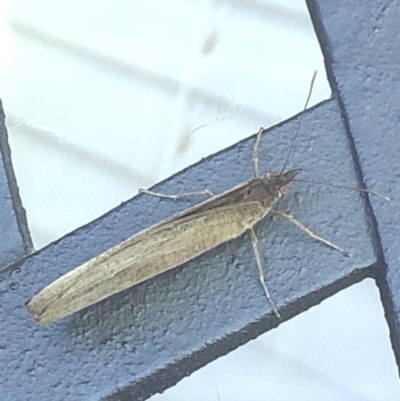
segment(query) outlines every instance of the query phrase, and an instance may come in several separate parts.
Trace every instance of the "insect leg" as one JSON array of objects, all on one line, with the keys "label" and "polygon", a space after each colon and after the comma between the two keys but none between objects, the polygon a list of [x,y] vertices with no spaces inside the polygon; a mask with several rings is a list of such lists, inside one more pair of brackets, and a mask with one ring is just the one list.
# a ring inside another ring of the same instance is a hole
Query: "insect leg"
[{"label": "insect leg", "polygon": [[293,217],[292,215],[284,213],[280,211],[275,210],[271,210],[270,213],[274,215],[277,215],[283,217],[287,219],[294,224],[313,238],[338,251],[347,257],[351,257],[349,253],[333,243],[316,234],[307,227],[302,223]]},{"label": "insect leg", "polygon": [[216,196],[211,191],[206,188],[206,189],[199,191],[183,193],[171,195],[167,194],[164,194],[156,192],[142,188],[139,188],[138,192],[141,193],[145,193],[154,196],[158,197],[171,199],[176,200],[183,197],[193,196],[200,195],[207,195],[211,197],[212,197]]},{"label": "insect leg", "polygon": [[255,233],[252,227],[249,231],[250,231],[252,242],[253,248],[255,255],[257,264],[259,271],[259,275],[260,281],[263,287],[266,297],[272,308],[277,318],[278,318],[282,317],[278,309],[273,300],[269,290],[266,284],[265,276],[264,275],[261,260],[260,254],[258,248],[258,241]]},{"label": "insect leg", "polygon": [[259,150],[259,146],[261,139],[262,134],[264,130],[264,128],[262,127],[260,127],[259,131],[258,131],[256,139],[255,144],[253,151],[253,158],[254,170],[254,174],[255,178],[258,178],[260,176],[259,171],[259,167],[258,163],[259,159],[258,156]]}]

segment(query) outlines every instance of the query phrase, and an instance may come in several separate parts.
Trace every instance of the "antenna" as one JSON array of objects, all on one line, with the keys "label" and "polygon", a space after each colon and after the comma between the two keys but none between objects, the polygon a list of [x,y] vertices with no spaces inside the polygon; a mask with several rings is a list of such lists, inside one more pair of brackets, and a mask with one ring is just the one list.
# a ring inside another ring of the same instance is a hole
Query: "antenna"
[{"label": "antenna", "polygon": [[313,181],[301,179],[294,179],[293,181],[301,182],[319,185],[346,189],[355,191],[368,193],[383,199],[387,201],[391,201],[391,199],[389,196],[382,194],[378,192],[363,188],[359,188],[350,186],[333,184],[323,182],[319,181]]},{"label": "antenna", "polygon": [[308,104],[310,100],[313,88],[317,73],[317,69],[313,74],[311,82],[309,91],[305,105],[301,116],[294,136],[286,159],[284,164],[281,170],[279,175],[283,174],[284,171],[288,163],[290,157],[294,148],[295,143],[298,136],[300,127],[304,114],[304,113],[308,106]]}]

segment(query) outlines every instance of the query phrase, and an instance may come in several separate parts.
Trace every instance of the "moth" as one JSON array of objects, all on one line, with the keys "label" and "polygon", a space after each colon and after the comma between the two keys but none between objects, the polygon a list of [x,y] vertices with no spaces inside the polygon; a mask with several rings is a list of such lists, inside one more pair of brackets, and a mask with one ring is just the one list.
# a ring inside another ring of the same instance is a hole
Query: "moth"
[{"label": "moth", "polygon": [[[347,255],[347,253],[332,243],[318,236],[290,215],[272,209],[273,205],[285,194],[287,185],[302,171],[299,167],[282,173],[269,174],[261,178],[258,174],[257,158],[255,158],[255,169],[256,177],[235,187],[217,197],[206,191],[211,197],[207,200],[172,217],[150,227],[136,234],[59,278],[42,290],[27,303],[28,310],[33,314],[39,324],[47,324],[94,304],[110,296],[176,267],[223,243],[238,237],[248,231],[250,232],[263,288],[276,316],[281,316],[272,299],[265,282],[255,234],[253,228],[256,224],[269,214],[279,215],[289,219],[314,238]],[[261,128],[255,141],[257,146],[263,131]]]},{"label": "moth", "polygon": [[[235,187],[219,195],[215,195],[207,190],[201,192],[210,195],[209,199],[174,216],[150,227],[140,232],[62,276],[44,288],[27,303],[27,308],[35,317],[37,323],[44,325],[83,309],[115,294],[189,261],[215,247],[249,232],[253,245],[261,283],[267,298],[276,316],[280,318],[280,313],[271,296],[265,281],[254,226],[268,215],[278,215],[288,219],[312,237],[349,257],[348,253],[331,242],[317,235],[291,215],[273,209],[274,204],[286,193],[286,187],[301,172],[300,168],[260,176],[258,165],[258,150],[263,131],[261,127],[256,137],[253,154],[254,178]],[[178,196],[161,195],[147,190],[141,190],[148,194],[176,199]],[[306,104],[306,108],[311,94],[312,84]],[[198,194],[199,192],[179,195],[182,196]]]}]

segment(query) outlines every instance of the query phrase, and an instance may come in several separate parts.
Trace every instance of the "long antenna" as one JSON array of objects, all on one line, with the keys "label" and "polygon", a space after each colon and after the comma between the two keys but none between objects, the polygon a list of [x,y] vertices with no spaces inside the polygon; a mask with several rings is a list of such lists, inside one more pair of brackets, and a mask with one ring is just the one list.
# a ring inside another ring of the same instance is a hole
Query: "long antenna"
[{"label": "long antenna", "polygon": [[355,191],[368,193],[383,199],[387,201],[391,201],[391,199],[389,196],[382,194],[378,192],[363,188],[360,188],[343,185],[332,184],[319,181],[315,181],[300,179],[294,179],[293,181],[308,183],[325,186],[327,186],[346,189]]},{"label": "long antenna", "polygon": [[294,148],[296,140],[298,136],[300,127],[304,114],[304,113],[308,106],[308,104],[310,100],[313,88],[317,73],[317,69],[313,74],[311,82],[309,91],[305,105],[297,127],[296,132],[292,140],[292,142],[287,157],[283,166],[280,172],[280,176],[284,171],[288,163],[290,157]]}]

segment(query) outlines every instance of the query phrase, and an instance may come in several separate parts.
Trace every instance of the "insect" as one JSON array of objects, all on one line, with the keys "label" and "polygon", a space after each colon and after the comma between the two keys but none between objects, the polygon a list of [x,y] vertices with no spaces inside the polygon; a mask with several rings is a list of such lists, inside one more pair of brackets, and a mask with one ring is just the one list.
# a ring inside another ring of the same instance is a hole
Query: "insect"
[{"label": "insect", "polygon": [[[291,215],[273,209],[274,204],[286,193],[286,187],[301,172],[300,168],[260,176],[258,164],[258,152],[263,130],[261,127],[256,137],[253,153],[254,178],[235,187],[219,195],[215,195],[207,190],[178,195],[165,195],[142,189],[142,193],[174,199],[183,196],[205,193],[211,198],[172,217],[150,227],[140,232],[62,276],[44,288],[27,303],[28,310],[33,314],[39,324],[47,324],[87,307],[126,289],[191,260],[219,245],[249,232],[253,245],[261,283],[267,298],[276,316],[280,318],[280,313],[271,296],[264,277],[260,255],[257,244],[257,238],[253,229],[256,224],[268,215],[279,215],[289,220],[312,237],[349,257],[348,253],[331,242],[317,235]],[[308,104],[312,89],[311,85],[305,108]],[[285,168],[291,149],[284,165]]]}]

